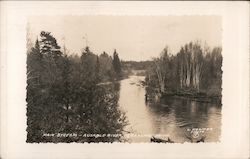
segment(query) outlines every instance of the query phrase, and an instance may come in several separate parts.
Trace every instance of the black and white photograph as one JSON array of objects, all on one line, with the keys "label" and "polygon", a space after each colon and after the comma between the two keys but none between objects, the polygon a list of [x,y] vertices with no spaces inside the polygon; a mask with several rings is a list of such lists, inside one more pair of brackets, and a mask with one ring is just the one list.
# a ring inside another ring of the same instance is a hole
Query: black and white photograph
[{"label": "black and white photograph", "polygon": [[234,159],[248,159],[250,154],[249,149],[249,53],[250,49],[249,40],[249,2],[245,1],[63,1],[32,1],[0,1],[0,141],[0,159],[7,159],[161,159],[166,158],[183,159]]},{"label": "black and white photograph", "polygon": [[193,142],[220,142],[221,123],[222,73],[222,55],[221,36],[222,27],[221,17],[217,16],[50,16],[30,17],[27,26],[27,142],[81,142],[127,142],[131,143],[139,142],[174,143]]}]

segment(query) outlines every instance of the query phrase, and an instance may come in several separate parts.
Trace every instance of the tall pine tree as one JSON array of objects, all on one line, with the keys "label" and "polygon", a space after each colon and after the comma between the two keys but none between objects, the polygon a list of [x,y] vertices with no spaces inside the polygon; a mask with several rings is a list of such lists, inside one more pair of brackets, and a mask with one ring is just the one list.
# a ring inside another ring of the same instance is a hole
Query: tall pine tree
[{"label": "tall pine tree", "polygon": [[121,64],[117,51],[116,53],[116,49],[115,48],[113,55],[113,66],[117,76],[119,79],[122,75],[122,71]]}]

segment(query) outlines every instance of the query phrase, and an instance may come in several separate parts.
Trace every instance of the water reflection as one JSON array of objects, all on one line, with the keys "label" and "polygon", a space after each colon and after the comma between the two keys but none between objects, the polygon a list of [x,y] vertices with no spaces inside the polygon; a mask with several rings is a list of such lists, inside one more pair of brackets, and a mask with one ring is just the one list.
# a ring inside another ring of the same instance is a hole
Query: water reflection
[{"label": "water reflection", "polygon": [[129,124],[126,128],[127,131],[140,135],[144,135],[144,137],[131,137],[130,142],[149,142],[150,138],[149,136],[152,135],[160,134],[168,136],[176,142],[181,142],[190,141],[185,134],[187,132],[187,128],[212,128],[213,130],[206,132],[206,142],[213,142],[218,141],[220,136],[221,116],[221,107],[215,104],[209,103],[204,103],[190,100],[185,98],[175,97],[166,97],[161,103],[155,104],[145,104],[145,88],[139,84],[143,79],[144,81],[144,76],[130,76],[130,78],[121,81],[120,89],[120,93],[119,104],[121,109],[125,111],[129,122]]}]

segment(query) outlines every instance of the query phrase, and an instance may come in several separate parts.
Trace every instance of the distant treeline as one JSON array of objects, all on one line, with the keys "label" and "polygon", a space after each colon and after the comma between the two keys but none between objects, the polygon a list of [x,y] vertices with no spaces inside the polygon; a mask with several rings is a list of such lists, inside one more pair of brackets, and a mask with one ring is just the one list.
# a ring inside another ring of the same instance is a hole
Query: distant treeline
[{"label": "distant treeline", "polygon": [[152,61],[121,61],[121,63],[123,71],[123,75],[125,76],[134,75],[132,74],[139,75],[145,75],[145,70],[147,70],[147,69],[152,63]]},{"label": "distant treeline", "polygon": [[[61,48],[57,43],[57,40],[52,36],[50,32],[46,32],[42,31],[39,39],[37,39],[34,46],[30,46],[28,50],[27,57],[27,126],[27,142],[96,142],[100,141],[105,142],[111,142],[121,140],[120,136],[111,138],[106,137],[98,138],[66,137],[59,138],[55,136],[53,137],[44,136],[44,134],[71,133],[77,133],[78,135],[87,134],[122,134],[123,128],[126,124],[126,119],[124,113],[120,111],[117,104],[119,95],[119,83],[111,82],[117,80],[122,76],[122,72],[120,60],[117,52],[115,50],[112,57],[104,52],[99,56],[95,54],[87,47],[82,51],[81,56],[75,55],[69,56],[65,47]],[[112,83],[107,87],[104,83]]]},{"label": "distant treeline", "polygon": [[122,65],[124,69],[128,69],[128,70],[130,69],[133,70],[131,69],[136,70],[146,70],[152,63],[152,61],[121,61]]},{"label": "distant treeline", "polygon": [[180,51],[176,55],[171,54],[168,47],[164,48],[164,49],[159,57],[154,59],[152,64],[147,70],[146,81],[150,95],[154,94],[160,96],[170,94],[175,95],[179,95],[197,97],[215,97],[220,98],[222,89],[221,87],[222,83],[222,60],[221,47],[210,48],[206,45],[202,46],[200,42],[191,42],[181,47]]}]

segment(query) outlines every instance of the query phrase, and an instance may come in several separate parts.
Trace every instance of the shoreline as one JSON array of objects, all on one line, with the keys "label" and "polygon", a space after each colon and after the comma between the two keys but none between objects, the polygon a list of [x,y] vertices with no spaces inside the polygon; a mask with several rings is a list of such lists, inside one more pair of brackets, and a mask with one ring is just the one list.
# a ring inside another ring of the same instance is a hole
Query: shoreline
[{"label": "shoreline", "polygon": [[217,95],[211,96],[210,94],[210,96],[205,94],[193,93],[177,92],[175,93],[166,93],[162,94],[162,97],[160,98],[173,97],[177,97],[184,98],[199,102],[210,103],[216,103],[221,105],[221,99],[222,97]]}]

